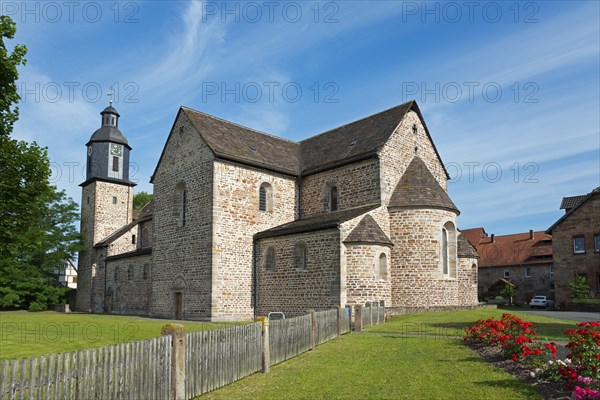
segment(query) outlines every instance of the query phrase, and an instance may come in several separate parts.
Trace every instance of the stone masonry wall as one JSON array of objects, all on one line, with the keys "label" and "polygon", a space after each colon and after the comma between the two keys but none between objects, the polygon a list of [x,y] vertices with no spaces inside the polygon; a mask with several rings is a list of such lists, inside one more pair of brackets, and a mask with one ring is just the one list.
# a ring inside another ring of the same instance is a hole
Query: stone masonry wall
[{"label": "stone masonry wall", "polygon": [[100,181],[95,181],[82,188],[81,219],[81,226],[80,231],[83,237],[83,242],[86,249],[80,253],[78,264],[78,278],[77,309],[83,311],[102,312],[104,293],[104,273],[98,262],[98,252],[93,249],[93,245],[99,242],[131,221],[132,215],[133,190],[130,186]]},{"label": "stone masonry wall", "polygon": [[[442,165],[434,150],[433,144],[429,139],[418,115],[413,111],[409,111],[383,148],[380,152],[381,196],[382,204],[386,206],[398,182],[409,164],[414,157],[415,153],[415,145],[418,149],[417,154],[425,163],[442,188],[446,191],[446,176]],[[417,125],[417,135],[413,133],[413,125]]]},{"label": "stone masonry wall", "polygon": [[[208,319],[211,313],[212,249],[212,221],[213,153],[195,130],[184,113],[180,113],[174,125],[170,136],[165,146],[163,155],[154,177],[154,211],[153,220],[154,228],[153,261],[153,282],[151,307],[152,315],[172,319],[175,315],[175,292],[181,292],[183,296],[183,319]],[[181,227],[179,210],[180,198],[177,193],[177,184],[185,184],[187,195],[186,224]]]},{"label": "stone masonry wall", "polygon": [[[212,319],[216,321],[253,319],[254,315],[253,304],[253,234],[289,222],[293,221],[296,214],[296,178],[225,161],[216,161],[213,169],[214,177],[213,214],[214,228],[213,232]],[[272,189],[272,209],[268,211],[259,211],[259,189],[262,183],[268,183]]]},{"label": "stone masonry wall", "polygon": [[[528,302],[533,296],[540,295],[548,296],[553,299],[555,298],[555,290],[551,287],[556,284],[556,279],[551,277],[550,264],[544,265],[536,265],[530,266],[530,277],[526,277],[526,266],[510,266],[488,267],[480,267],[478,273],[478,294],[482,301],[485,297],[496,294],[489,293],[489,288],[503,278],[516,285],[516,295],[513,299],[514,302],[521,303]],[[509,272],[509,277],[505,277],[504,272]]]},{"label": "stone masonry wall", "polygon": [[301,185],[301,206],[300,215],[304,217],[329,211],[329,200],[328,185],[336,185],[338,192],[338,210],[363,206],[379,202],[379,163],[377,159],[371,159],[316,173],[302,178]]},{"label": "stone masonry wall", "polygon": [[[600,279],[600,252],[594,252],[594,235],[600,234],[600,193],[596,193],[552,230],[553,261],[555,266],[556,288],[556,304],[560,306],[564,303],[572,302],[569,285],[577,274],[586,274],[591,289],[590,296],[600,296],[598,279]],[[579,254],[574,254],[573,247],[573,236],[584,236],[585,244],[585,253]]]},{"label": "stone masonry wall", "polygon": [[[303,314],[310,309],[320,310],[332,308],[340,303],[340,238],[338,229],[324,230],[272,238],[261,239],[257,242],[256,251],[257,279],[257,296],[256,315],[265,315],[273,311],[280,311],[285,312],[287,316],[294,316]],[[294,264],[293,250],[297,242],[305,242],[307,250],[306,270],[297,270]],[[265,260],[266,249],[271,246],[275,248],[275,271],[266,271]]]},{"label": "stone masonry wall", "polygon": [[147,315],[150,306],[150,302],[152,286],[151,282],[152,278],[152,255],[144,255],[107,261],[107,279],[106,283],[107,291],[107,303],[112,302],[112,313],[133,314]]},{"label": "stone masonry wall", "polygon": [[459,256],[458,261],[458,272],[457,276],[458,284],[458,305],[473,305],[478,304],[478,296],[477,292],[478,278],[478,270],[477,266],[478,260],[473,258],[463,258]]},{"label": "stone masonry wall", "polygon": [[[390,256],[391,251],[389,246],[385,246],[365,244],[346,244],[345,254],[346,262],[346,304],[354,305],[359,304],[363,305],[367,302],[372,302],[376,300],[384,300],[386,304],[390,304],[391,298],[391,279],[389,274],[391,257]],[[387,277],[381,279],[377,275],[377,270],[379,266],[379,258],[382,253],[386,255],[387,265]]]},{"label": "stone masonry wall", "polygon": [[412,307],[464,305],[459,303],[458,278],[459,271],[456,278],[444,277],[440,270],[440,238],[442,228],[447,221],[456,222],[456,213],[442,210],[433,210],[402,209],[390,212],[390,225],[394,246],[391,253],[392,296],[391,301],[391,307],[407,306]]}]

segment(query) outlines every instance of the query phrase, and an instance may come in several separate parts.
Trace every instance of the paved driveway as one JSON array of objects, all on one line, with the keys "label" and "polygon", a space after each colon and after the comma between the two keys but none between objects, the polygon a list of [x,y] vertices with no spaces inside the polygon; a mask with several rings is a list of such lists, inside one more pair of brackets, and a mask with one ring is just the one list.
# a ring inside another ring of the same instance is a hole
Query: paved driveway
[{"label": "paved driveway", "polygon": [[573,320],[582,322],[583,321],[595,321],[600,320],[600,313],[596,312],[586,312],[564,311],[552,311],[542,310],[524,309],[519,311],[535,314],[555,318]]}]

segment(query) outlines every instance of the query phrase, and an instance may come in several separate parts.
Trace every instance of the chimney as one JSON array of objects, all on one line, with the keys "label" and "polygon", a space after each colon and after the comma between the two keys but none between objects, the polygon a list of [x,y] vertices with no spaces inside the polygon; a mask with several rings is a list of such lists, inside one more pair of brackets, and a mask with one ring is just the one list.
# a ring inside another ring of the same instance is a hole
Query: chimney
[{"label": "chimney", "polygon": [[534,232],[533,230],[529,230],[529,239],[532,240],[534,239]]},{"label": "chimney", "polygon": [[491,243],[495,243],[495,234],[491,234]]}]

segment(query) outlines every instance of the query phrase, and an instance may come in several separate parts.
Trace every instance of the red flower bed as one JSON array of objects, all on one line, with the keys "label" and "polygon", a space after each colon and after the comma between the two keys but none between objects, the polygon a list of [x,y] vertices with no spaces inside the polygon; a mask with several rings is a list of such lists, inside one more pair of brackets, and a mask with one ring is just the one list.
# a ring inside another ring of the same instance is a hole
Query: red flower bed
[{"label": "red flower bed", "polygon": [[537,341],[537,334],[531,322],[524,321],[512,314],[504,313],[499,321],[493,318],[485,320],[480,320],[467,329],[464,339],[466,342],[479,343],[489,346],[501,346],[506,356],[511,358],[514,362],[524,361],[532,365],[540,366],[545,363],[549,355],[556,359],[556,348],[553,343],[547,344],[542,344]]}]

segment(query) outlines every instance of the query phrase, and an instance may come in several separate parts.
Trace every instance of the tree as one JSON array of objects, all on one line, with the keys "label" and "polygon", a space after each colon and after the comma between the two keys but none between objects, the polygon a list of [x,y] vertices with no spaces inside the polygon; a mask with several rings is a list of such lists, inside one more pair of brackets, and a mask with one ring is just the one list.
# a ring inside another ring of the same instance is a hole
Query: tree
[{"label": "tree", "polygon": [[136,210],[140,210],[152,200],[153,195],[148,193],[144,191],[140,191],[142,192],[136,193],[133,197],[133,209]]},{"label": "tree", "polygon": [[587,277],[583,275],[577,275],[574,279],[569,285],[571,291],[571,295],[573,299],[583,299],[588,297],[590,288],[587,281]]},{"label": "tree", "polygon": [[506,284],[501,293],[504,297],[509,299],[509,305],[513,305],[513,298],[516,294],[516,287],[510,284]]},{"label": "tree", "polygon": [[25,55],[28,49],[23,45],[18,45],[14,46],[12,53],[9,54],[4,43],[4,38],[12,39],[16,32],[16,25],[9,16],[0,16],[0,93],[3,93],[0,97],[0,136],[8,136],[12,131],[14,123],[17,121],[19,113],[16,105],[20,99],[17,89],[16,81],[18,78],[17,66],[26,64]]},{"label": "tree", "polygon": [[67,258],[72,258],[80,248],[80,239],[74,225],[77,219],[77,205],[49,183],[51,173],[47,150],[37,144],[12,139],[10,135],[18,116],[18,109],[15,105],[19,99],[14,82],[18,79],[17,66],[24,63],[25,47],[17,45],[11,55],[5,49],[4,38],[12,38],[16,32],[15,22],[3,15],[0,19],[0,84],[2,91],[0,101],[0,309],[11,309],[26,308],[32,310],[46,309],[48,304],[60,302],[67,289],[59,287],[55,271],[62,267]]}]

